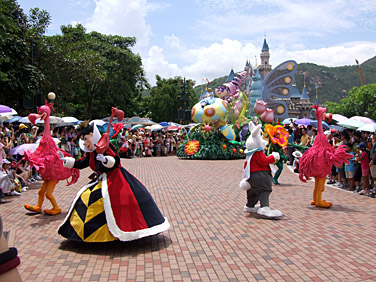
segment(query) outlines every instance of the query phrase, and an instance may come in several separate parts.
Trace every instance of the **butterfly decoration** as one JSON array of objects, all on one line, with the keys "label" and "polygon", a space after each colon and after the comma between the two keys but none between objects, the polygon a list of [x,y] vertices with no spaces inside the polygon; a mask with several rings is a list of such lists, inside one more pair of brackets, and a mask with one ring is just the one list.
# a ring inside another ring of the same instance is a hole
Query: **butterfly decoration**
[{"label": "butterfly decoration", "polygon": [[275,110],[274,111],[275,118],[279,119],[283,119],[288,118],[288,107],[286,103],[283,99],[287,99],[291,96],[291,92],[292,86],[295,81],[295,73],[297,69],[297,64],[294,60],[289,60],[282,63],[272,70],[266,77],[263,82],[262,91],[262,100],[268,103],[268,108]]}]

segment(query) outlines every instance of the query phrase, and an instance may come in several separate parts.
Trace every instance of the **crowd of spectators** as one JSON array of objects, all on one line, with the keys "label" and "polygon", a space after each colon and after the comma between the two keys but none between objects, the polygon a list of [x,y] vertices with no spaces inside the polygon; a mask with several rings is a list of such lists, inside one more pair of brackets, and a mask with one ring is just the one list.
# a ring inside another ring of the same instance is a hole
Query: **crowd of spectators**
[{"label": "crowd of spectators", "polygon": [[118,142],[120,157],[128,158],[137,157],[145,157],[168,156],[175,155],[178,147],[181,141],[181,134],[176,132],[166,132],[162,130],[160,131],[137,130],[131,131],[125,127],[119,134],[118,138]]},{"label": "crowd of spectators", "polygon": [[[330,176],[327,183],[349,191],[372,197],[376,197],[376,187],[375,183],[376,175],[376,133],[363,132],[347,129],[340,131],[331,129],[324,132],[329,144],[336,148],[341,145],[345,145],[348,153],[353,155],[348,164],[344,163],[337,167],[333,166]],[[307,127],[298,125],[293,123],[292,126],[286,126],[289,133],[289,145],[286,152],[289,159],[288,165],[293,165],[294,171],[298,172],[299,159],[304,151],[306,149],[312,146],[317,135],[317,130],[309,125]],[[299,155],[299,149],[301,152]]]},{"label": "crowd of spectators", "polygon": [[[34,126],[27,124],[22,124],[4,122],[0,127],[0,151],[1,149],[0,160],[1,171],[0,178],[0,203],[6,202],[5,196],[20,196],[22,192],[26,192],[30,184],[42,179],[38,172],[27,163],[23,158],[23,151],[18,149],[15,155],[13,149],[21,145],[28,144],[37,144],[42,137],[44,130],[44,126]],[[176,132],[167,132],[163,130],[157,131],[149,131],[142,128],[137,130],[131,130],[128,128],[123,128],[117,137],[116,146],[119,151],[120,156],[124,158],[145,157],[170,156],[176,154],[177,147],[181,141],[181,135]],[[67,152],[76,158],[80,158],[83,153],[79,148],[78,131],[79,129],[72,125],[70,126],[63,126],[53,127],[51,131],[51,135],[54,139],[58,147]]]},{"label": "crowd of spectators", "polygon": [[[341,131],[331,130],[324,131],[328,141],[335,149],[341,145],[346,145],[347,152],[354,156],[348,164],[343,164],[338,167],[332,167],[332,171],[327,183],[362,195],[375,196],[376,192],[375,180],[376,176],[376,133],[371,134],[366,132],[345,129]],[[12,149],[23,144],[37,143],[43,134],[44,128],[40,126],[32,126],[28,124],[11,124],[4,122],[0,127],[0,148],[1,152],[0,157],[1,172],[0,177],[0,203],[6,202],[5,196],[20,196],[22,192],[26,192],[29,185],[42,178],[34,168],[30,168],[29,164],[23,159],[23,154],[10,154]],[[143,128],[132,130],[124,127],[119,133],[114,145],[118,148],[120,157],[127,158],[155,157],[176,155],[177,148],[183,140],[182,135],[175,131],[150,131]],[[294,171],[298,172],[299,159],[306,148],[312,146],[317,135],[317,130],[311,126],[300,126],[294,123],[290,126],[285,126],[289,133],[289,145],[286,150],[286,154],[289,160],[287,164],[293,166]],[[59,148],[67,152],[76,158],[80,158],[83,153],[79,148],[78,129],[74,126],[61,126],[52,128],[51,134]]]}]

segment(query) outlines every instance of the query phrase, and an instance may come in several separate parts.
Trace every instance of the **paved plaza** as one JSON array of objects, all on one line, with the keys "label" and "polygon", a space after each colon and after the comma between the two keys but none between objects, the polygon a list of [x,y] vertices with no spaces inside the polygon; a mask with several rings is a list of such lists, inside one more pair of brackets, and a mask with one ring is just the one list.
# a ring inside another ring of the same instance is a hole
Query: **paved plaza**
[{"label": "paved plaza", "polygon": [[[58,183],[54,194],[64,213],[57,216],[30,213],[24,209],[23,204],[37,204],[37,192],[41,182],[33,184],[30,189],[19,197],[8,197],[9,203],[0,205],[0,211],[8,237],[8,245],[17,247],[22,262],[18,269],[24,281],[256,281],[376,281],[376,199],[359,195],[327,186],[322,198],[334,202],[331,209],[321,209],[310,205],[314,182],[302,183],[295,174],[285,167],[280,179],[282,185],[274,186],[270,201],[272,208],[280,209],[285,215],[281,220],[265,220],[242,212],[246,199],[246,192],[237,187],[242,176],[243,160],[213,161],[182,160],[173,156],[165,157],[122,159],[123,166],[138,178],[150,191],[163,214],[170,222],[171,228],[161,234],[131,242],[116,242],[95,244],[71,242],[57,234],[58,227],[62,222],[77,191],[88,182],[88,177],[91,173],[90,169],[82,170],[79,182],[71,186],[65,186],[65,182]],[[43,208],[50,208],[50,203],[46,200]]]}]

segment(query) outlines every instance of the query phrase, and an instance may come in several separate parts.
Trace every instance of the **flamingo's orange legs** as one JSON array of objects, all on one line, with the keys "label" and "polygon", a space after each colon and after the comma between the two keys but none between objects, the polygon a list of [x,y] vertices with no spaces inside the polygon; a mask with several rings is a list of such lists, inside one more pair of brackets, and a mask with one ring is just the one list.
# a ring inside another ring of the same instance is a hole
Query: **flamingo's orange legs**
[{"label": "flamingo's orange legs", "polygon": [[325,186],[326,178],[315,178],[315,187],[313,193],[313,199],[311,202],[311,204],[317,206],[315,207],[329,208],[333,205],[332,204],[331,202],[327,202],[324,200],[322,200],[322,192],[324,192]]},{"label": "flamingo's orange legs", "polygon": [[47,180],[49,181],[44,181],[44,182],[41,188],[39,189],[38,194],[38,204],[35,206],[33,206],[25,204],[25,208],[30,211],[41,213],[42,209],[41,208],[45,197],[50,201],[53,207],[52,209],[45,209],[44,212],[49,215],[56,215],[61,213],[61,210],[57,204],[56,200],[52,194],[57,183],[56,182],[52,180]]}]

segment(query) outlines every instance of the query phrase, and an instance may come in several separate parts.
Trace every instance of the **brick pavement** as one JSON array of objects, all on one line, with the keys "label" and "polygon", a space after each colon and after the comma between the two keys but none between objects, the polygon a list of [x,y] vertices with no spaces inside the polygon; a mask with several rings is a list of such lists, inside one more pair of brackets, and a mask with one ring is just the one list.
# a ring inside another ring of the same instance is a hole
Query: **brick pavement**
[{"label": "brick pavement", "polygon": [[[22,207],[25,203],[36,204],[38,184],[18,197],[10,197],[11,202],[0,205],[0,212],[4,221],[5,231],[9,231],[9,246],[17,246],[22,262],[18,269],[24,281],[256,281],[368,281],[376,280],[374,259],[376,255],[376,218],[375,199],[327,187],[323,198],[333,202],[332,209],[320,209],[310,205],[313,183],[301,184],[296,174],[285,168],[280,178],[281,186],[274,186],[274,191],[271,195],[271,206],[279,209],[285,214],[282,220],[264,220],[242,212],[247,196],[237,187],[242,175],[243,160],[215,161],[203,161],[181,160],[174,157],[123,159],[124,166],[144,183],[153,196],[162,212],[170,221],[171,229],[158,235],[131,242],[117,242],[94,244],[71,242],[57,234],[57,227],[61,224],[76,193],[87,182],[90,169],[82,170],[79,182],[69,188],[62,182],[57,185],[54,193],[63,212],[59,216],[31,215]],[[46,201],[44,209],[51,205]]]}]

